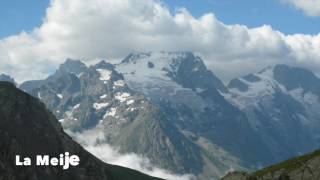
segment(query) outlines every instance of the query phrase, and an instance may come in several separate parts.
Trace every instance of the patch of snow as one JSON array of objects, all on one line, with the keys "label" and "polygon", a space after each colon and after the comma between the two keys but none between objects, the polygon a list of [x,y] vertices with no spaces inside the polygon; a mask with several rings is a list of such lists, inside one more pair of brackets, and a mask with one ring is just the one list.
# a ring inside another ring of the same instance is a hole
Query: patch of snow
[{"label": "patch of snow", "polygon": [[105,115],[103,116],[104,120],[107,116],[111,116],[114,117],[116,114],[117,108],[114,108],[114,107],[109,110],[111,111],[107,111]]},{"label": "patch of snow", "polygon": [[99,78],[102,82],[103,80],[106,85],[106,81],[107,81],[111,79],[111,76],[112,72],[108,70],[104,69],[97,69],[97,70],[100,74],[100,78]]},{"label": "patch of snow", "polygon": [[135,101],[133,100],[129,100],[129,102],[128,100],[126,104],[129,105],[133,104]]},{"label": "patch of snow", "polygon": [[61,99],[63,99],[63,95],[61,94],[57,94],[57,97]]},{"label": "patch of snow", "polygon": [[100,99],[104,99],[107,98],[107,94],[103,94],[105,95],[100,96]]},{"label": "patch of snow", "polygon": [[130,98],[130,94],[128,93],[121,93],[119,92],[115,94],[115,99],[121,101],[119,102],[123,102],[126,101],[129,96]]},{"label": "patch of snow", "polygon": [[205,91],[207,89],[197,88],[196,87],[196,92],[199,93],[201,93]]},{"label": "patch of snow", "polygon": [[99,110],[108,106],[110,104],[108,103],[94,103],[93,106],[94,109]]},{"label": "patch of snow", "polygon": [[125,82],[123,80],[119,80],[114,82],[114,86],[119,87],[124,87],[125,86]]},{"label": "patch of snow", "polygon": [[76,104],[73,108],[74,109],[76,109],[80,107],[80,104]]},{"label": "patch of snow", "polygon": [[57,120],[61,123],[65,122],[64,121],[64,119]]},{"label": "patch of snow", "polygon": [[37,95],[39,99],[42,99],[41,94],[39,91]]}]

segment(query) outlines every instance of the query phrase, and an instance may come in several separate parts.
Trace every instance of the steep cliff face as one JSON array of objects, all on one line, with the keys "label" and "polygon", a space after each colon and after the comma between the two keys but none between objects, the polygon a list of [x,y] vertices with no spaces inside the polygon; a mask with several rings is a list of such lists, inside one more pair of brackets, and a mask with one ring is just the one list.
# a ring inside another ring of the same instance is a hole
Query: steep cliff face
[{"label": "steep cliff face", "polygon": [[320,151],[316,151],[306,155],[291,159],[282,163],[274,165],[258,171],[250,174],[243,172],[234,172],[229,174],[225,176],[222,180],[320,180]]},{"label": "steep cliff face", "polygon": [[[111,165],[102,162],[86,151],[66,134],[57,120],[51,112],[47,110],[43,103],[31,96],[16,88],[13,84],[6,82],[0,82],[0,151],[0,179],[11,180],[38,180],[42,179],[51,180],[103,180],[150,179],[157,179],[129,169]],[[35,161],[36,155],[48,155],[52,157],[57,157],[66,152],[80,156],[80,165],[71,168],[67,170],[63,170],[60,166],[36,166],[35,162],[28,166],[19,167],[14,165],[16,155],[23,157],[29,157]]]}]

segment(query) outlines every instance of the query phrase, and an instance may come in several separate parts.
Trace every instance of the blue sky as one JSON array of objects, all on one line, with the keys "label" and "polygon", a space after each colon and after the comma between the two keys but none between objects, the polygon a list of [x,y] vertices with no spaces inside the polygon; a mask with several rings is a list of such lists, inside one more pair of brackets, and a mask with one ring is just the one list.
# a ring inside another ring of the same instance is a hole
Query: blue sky
[{"label": "blue sky", "polygon": [[35,27],[40,25],[45,14],[47,8],[49,4],[49,0],[29,0],[25,1],[17,0],[1,0],[0,5],[0,38],[16,34],[24,30],[27,31],[31,31]]},{"label": "blue sky", "polygon": [[[163,0],[173,13],[178,7],[186,7],[193,15],[198,17],[205,13],[212,12],[216,15],[219,20],[227,24],[242,24],[251,27],[256,27],[265,24],[269,24],[275,29],[279,30],[287,34],[299,33],[312,34],[316,34],[320,32],[320,17],[310,17],[305,15],[300,11],[281,2],[281,0],[231,0]],[[2,0],[0,8],[0,37],[4,37],[18,33],[22,31],[30,31],[35,27],[40,25],[42,20],[45,15],[45,11],[49,4],[49,0],[30,0],[26,1],[16,0]]]},{"label": "blue sky", "polygon": [[[281,2],[281,0],[231,0],[163,0],[173,13],[178,8],[183,7],[187,8],[194,16],[198,17],[205,13],[213,12],[219,20],[227,24],[242,24],[251,27],[256,27],[265,24],[269,24],[275,29],[279,30],[287,34],[299,33],[312,34],[316,34],[320,32],[320,17],[310,17],[305,15],[300,11]],[[46,9],[49,4],[49,0],[30,0],[26,1],[16,0],[2,0],[0,8],[0,38],[19,33],[22,31],[30,31],[35,27],[40,25],[45,14]]]},{"label": "blue sky", "polygon": [[185,7],[192,12],[193,16],[201,16],[203,13],[212,12],[215,14],[218,19],[226,24],[241,24],[246,25],[250,27],[255,27],[260,26],[264,24],[269,24],[276,29],[281,31],[287,34],[299,33],[314,34],[318,34],[320,31],[320,17],[309,17],[305,15],[300,11],[284,3],[280,0],[165,0],[165,2],[171,9],[173,11],[178,7]]}]

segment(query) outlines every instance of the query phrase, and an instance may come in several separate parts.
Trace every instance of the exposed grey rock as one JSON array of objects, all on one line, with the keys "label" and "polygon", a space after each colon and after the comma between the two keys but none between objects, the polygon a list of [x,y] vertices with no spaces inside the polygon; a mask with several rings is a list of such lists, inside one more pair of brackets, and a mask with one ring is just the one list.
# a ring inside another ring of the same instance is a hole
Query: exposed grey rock
[{"label": "exposed grey rock", "polygon": [[79,76],[82,72],[86,70],[87,68],[85,64],[78,60],[67,59],[64,63],[60,65],[58,70],[52,75],[43,80],[33,80],[27,81],[21,84],[19,88],[27,92],[29,92],[35,89],[40,87],[45,84],[56,81],[66,74],[73,74],[77,76]]},{"label": "exposed grey rock", "polygon": [[[161,110],[171,117],[173,123],[183,131],[191,141],[198,143],[198,139],[205,138],[210,143],[228,152],[230,157],[235,156],[242,160],[238,164],[265,163],[273,160],[268,155],[268,148],[260,141],[258,136],[249,126],[248,121],[243,113],[226,101],[220,94],[220,92],[228,92],[220,80],[216,81],[216,79],[212,72],[207,69],[200,58],[195,56],[191,53],[181,52],[161,52],[159,53],[146,53],[132,54],[126,58],[123,62],[117,65],[117,70],[123,73],[126,81],[131,88],[147,96],[151,101],[159,106]],[[228,163],[217,160],[212,167],[220,166],[220,174],[228,170],[231,166],[237,163]],[[154,62],[154,69],[142,68],[147,66],[148,62]],[[219,159],[220,155],[210,152],[211,159]],[[259,147],[248,151],[247,147]],[[260,156],[259,160],[254,158]],[[242,137],[247,137],[244,141]],[[203,148],[203,145],[197,144]]]},{"label": "exposed grey rock", "polygon": [[238,79],[233,79],[233,81],[232,79],[228,85],[228,88],[236,88],[240,91],[244,92],[248,90],[248,85],[242,81]]},{"label": "exposed grey rock", "polygon": [[310,71],[307,70],[302,68],[295,67],[291,67],[284,65],[278,65],[274,67],[274,78],[280,83],[285,86],[288,91],[293,90],[298,88],[302,88],[305,92],[309,91],[319,96],[320,96],[320,79]]},{"label": "exposed grey rock", "polygon": [[142,95],[130,89],[125,82],[122,75],[115,70],[113,65],[101,60],[101,62],[88,68],[78,77],[72,73],[66,73],[56,80],[48,82],[30,92],[33,96],[37,97],[49,107],[60,120],[64,128],[79,133],[89,130],[103,133],[105,137],[103,141],[99,141],[99,143],[108,143],[119,148],[122,153],[129,153],[133,152],[149,158],[151,162],[160,167],[179,173],[198,173],[202,171],[203,167],[202,159],[199,153],[199,147],[190,141],[175,127],[161,110]]},{"label": "exposed grey rock", "polygon": [[188,52],[133,53],[119,64],[115,65],[102,61],[97,64],[87,68],[79,68],[78,74],[67,68],[61,68],[39,86],[29,91],[32,95],[41,99],[56,115],[65,129],[80,133],[87,131],[102,132],[105,137],[97,143],[107,143],[119,147],[121,152],[126,153],[132,152],[148,157],[156,166],[180,173],[192,173],[198,175],[199,179],[217,178],[223,175],[231,169],[243,170],[266,166],[314,149],[318,147],[320,142],[319,126],[320,106],[317,93],[317,86],[311,86],[308,79],[312,79],[312,83],[318,83],[318,79],[312,73],[301,70],[300,75],[306,75],[307,79],[294,81],[289,75],[294,72],[291,68],[280,66],[266,68],[260,72],[252,74],[233,80],[226,88],[220,80],[210,71],[206,67],[200,58]]},{"label": "exposed grey rock", "polygon": [[[76,179],[79,180],[122,180],[133,179],[140,180],[159,179],[153,178],[136,171],[103,163],[86,151],[66,134],[65,134],[57,120],[52,113],[47,110],[43,103],[20,90],[17,89],[12,83],[0,82],[0,112],[1,116],[0,123],[0,147],[1,151],[0,156],[0,179],[13,180],[38,179],[57,180],[55,179],[66,180]],[[51,157],[59,157],[59,154],[63,154],[66,152],[80,156],[80,164],[65,171],[59,166],[36,166],[35,162],[28,166],[18,167],[14,165],[16,154],[25,157],[30,157],[34,162],[37,155],[48,155]]]}]

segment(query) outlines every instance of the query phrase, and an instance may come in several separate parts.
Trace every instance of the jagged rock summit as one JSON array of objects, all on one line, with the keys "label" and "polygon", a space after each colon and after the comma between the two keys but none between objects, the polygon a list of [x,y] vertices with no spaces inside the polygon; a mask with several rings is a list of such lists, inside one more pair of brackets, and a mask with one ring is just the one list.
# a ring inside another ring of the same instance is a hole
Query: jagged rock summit
[{"label": "jagged rock summit", "polygon": [[28,92],[36,88],[38,88],[47,83],[53,82],[61,78],[61,76],[65,75],[66,74],[72,74],[76,76],[80,76],[82,72],[86,70],[87,69],[86,65],[79,60],[67,59],[64,63],[59,66],[58,70],[55,71],[55,73],[49,76],[45,79],[41,80],[33,80],[27,81],[23,83],[19,86],[19,88],[27,92]]}]

